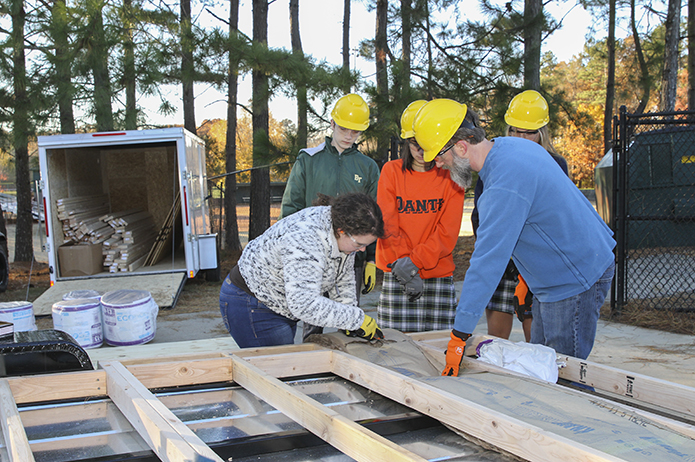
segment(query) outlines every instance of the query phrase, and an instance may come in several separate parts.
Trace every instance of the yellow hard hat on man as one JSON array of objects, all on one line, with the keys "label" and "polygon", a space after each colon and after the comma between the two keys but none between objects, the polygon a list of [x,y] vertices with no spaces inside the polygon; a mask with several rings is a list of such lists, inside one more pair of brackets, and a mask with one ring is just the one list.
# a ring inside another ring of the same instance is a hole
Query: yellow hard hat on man
[{"label": "yellow hard hat on man", "polygon": [[427,102],[418,112],[413,123],[413,128],[416,140],[424,152],[424,161],[429,162],[433,160],[461,126],[467,113],[467,106],[450,99],[441,98]]},{"label": "yellow hard hat on man", "polygon": [[331,116],[337,125],[344,128],[357,131],[365,131],[369,126],[369,107],[362,97],[356,94],[352,93],[339,98],[332,111]]}]

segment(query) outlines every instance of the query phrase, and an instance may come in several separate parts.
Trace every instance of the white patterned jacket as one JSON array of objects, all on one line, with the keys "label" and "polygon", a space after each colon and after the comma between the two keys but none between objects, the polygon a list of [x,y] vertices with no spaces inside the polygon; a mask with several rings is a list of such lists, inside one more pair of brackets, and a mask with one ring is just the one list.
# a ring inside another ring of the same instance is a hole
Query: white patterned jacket
[{"label": "white patterned jacket", "polygon": [[301,320],[317,326],[354,330],[360,327],[364,319],[364,311],[357,306],[354,270],[354,253],[347,255],[340,252],[332,225],[330,206],[319,206],[306,208],[280,220],[261,235],[247,244],[238,262],[240,273],[255,297],[273,311],[292,320]]}]

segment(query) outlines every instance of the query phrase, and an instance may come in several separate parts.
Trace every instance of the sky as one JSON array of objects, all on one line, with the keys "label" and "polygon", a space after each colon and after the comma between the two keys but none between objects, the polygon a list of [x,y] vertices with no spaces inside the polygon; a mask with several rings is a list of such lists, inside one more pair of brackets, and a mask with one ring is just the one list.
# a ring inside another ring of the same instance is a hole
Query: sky
[{"label": "sky", "polygon": [[[300,32],[304,54],[313,56],[317,61],[325,61],[334,65],[342,65],[342,28],[343,2],[338,0],[300,0]],[[552,51],[559,61],[567,61],[582,51],[587,31],[592,20],[589,14],[579,7],[575,7],[563,22],[563,27],[544,42],[542,52]],[[226,108],[225,95],[204,84],[197,84],[195,88],[196,106],[196,122],[199,126],[205,119],[226,118]],[[289,10],[287,1],[276,1],[269,4],[269,47],[290,49]],[[351,49],[356,49],[363,38],[373,37],[375,28],[375,12],[368,12],[363,1],[353,1],[351,12],[351,31],[350,35]],[[176,115],[164,117],[156,113],[157,102],[144,100],[140,104],[144,107],[149,121],[158,124],[183,124],[180,87],[172,87],[167,90],[168,97],[178,108]],[[272,116],[277,120],[289,119],[296,122],[296,107],[294,101],[279,96],[272,99],[269,106]],[[252,36],[252,21],[251,0],[241,0],[239,27],[247,36]],[[354,56],[350,66],[360,71],[363,77],[370,78],[374,72],[374,63]],[[239,101],[244,104],[251,98],[251,75],[244,75],[240,81]],[[569,2],[550,2],[545,8],[557,19],[567,12]],[[199,11],[201,21],[215,21],[203,11]],[[219,17],[228,18],[228,11],[222,8],[215,12]],[[477,5],[479,0],[467,0]],[[226,25],[216,23],[222,28]]]}]

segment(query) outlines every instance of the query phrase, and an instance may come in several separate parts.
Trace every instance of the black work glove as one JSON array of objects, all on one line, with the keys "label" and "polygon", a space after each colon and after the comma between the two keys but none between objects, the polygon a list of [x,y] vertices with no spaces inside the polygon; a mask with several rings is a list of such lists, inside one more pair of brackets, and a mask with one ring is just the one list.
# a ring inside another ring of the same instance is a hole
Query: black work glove
[{"label": "black work glove", "polygon": [[409,257],[403,257],[386,266],[390,268],[393,275],[402,287],[403,291],[409,296],[409,300],[412,302],[420,298],[423,290],[423,282],[418,273],[419,269],[415,265]]},{"label": "black work glove", "polygon": [[514,309],[518,319],[522,322],[527,318],[531,318],[531,310],[533,295],[523,277],[519,273],[518,278],[518,283],[515,290],[513,300]]}]

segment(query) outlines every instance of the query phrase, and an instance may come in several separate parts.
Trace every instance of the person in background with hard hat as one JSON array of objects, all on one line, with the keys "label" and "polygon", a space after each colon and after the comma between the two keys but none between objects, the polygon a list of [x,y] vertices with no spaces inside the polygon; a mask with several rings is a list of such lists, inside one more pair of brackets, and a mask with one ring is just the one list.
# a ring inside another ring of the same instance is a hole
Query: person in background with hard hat
[{"label": "person in background with hard hat", "polygon": [[[511,333],[514,313],[522,323],[525,340],[530,343],[531,335],[532,311],[531,307],[533,295],[511,259],[499,284],[486,308],[486,316],[489,335],[508,339]],[[504,119],[507,124],[506,135],[528,139],[543,146],[562,169],[565,174],[569,176],[567,162],[554,148],[548,128],[549,118],[549,108],[546,100],[541,94],[534,90],[527,90],[516,95],[510,103]],[[472,228],[476,237],[479,220],[477,205],[479,197],[483,192],[483,181],[479,179],[476,183],[474,197],[474,208],[471,215]]]},{"label": "person in background with hard hat", "polygon": [[[363,192],[376,199],[379,175],[379,168],[376,162],[359,151],[355,143],[361,133],[369,127],[369,107],[361,96],[353,93],[341,97],[334,106],[331,115],[331,134],[318,146],[301,150],[293,166],[282,198],[280,218],[286,217],[311,205],[319,193],[331,196],[336,196],[351,192]],[[376,282],[376,267],[375,260],[376,244],[372,244],[358,253],[355,259],[356,295],[358,303],[362,282],[365,287],[363,293],[371,292]],[[303,334],[305,339],[312,334],[321,333],[322,329],[305,323]]]},{"label": "person in background with hard hat", "polygon": [[593,346],[600,309],[610,288],[615,266],[613,233],[597,213],[591,204],[538,143],[515,137],[504,137],[488,140],[476,114],[465,106],[451,99],[432,100],[419,111],[414,124],[416,139],[423,148],[425,161],[436,160],[437,166],[450,170],[452,178],[462,187],[470,187],[473,171],[477,171],[486,188],[478,203],[480,221],[475,249],[465,276],[454,323],[446,353],[446,365],[442,375],[457,376],[467,340],[473,332],[511,257],[533,293],[531,342],[548,346],[560,353],[586,360]]},{"label": "person in background with hard hat", "polygon": [[376,201],[369,195],[362,193],[349,193],[333,198],[320,194],[316,202],[319,206],[309,207],[278,221],[261,235],[247,244],[236,265],[225,279],[220,292],[220,309],[226,327],[240,348],[293,344],[298,320],[324,327],[334,327],[346,331],[347,335],[360,337],[370,340],[384,338],[374,319],[367,315],[357,305],[353,264],[356,252],[360,251],[384,235],[383,217]]},{"label": "person in background with hard hat", "polygon": [[410,104],[404,111],[401,118],[401,140],[400,158],[386,163],[382,169],[378,190],[377,201],[384,215],[385,237],[377,240],[377,267],[384,271],[383,286],[377,308],[379,326],[396,329],[405,332],[417,332],[452,328],[456,305],[456,295],[452,276],[455,268],[452,253],[457,241],[462,219],[465,191],[452,181],[448,171],[436,167],[433,162],[424,162],[422,149],[414,138],[413,121],[418,110],[425,104],[426,100],[419,100]]}]

